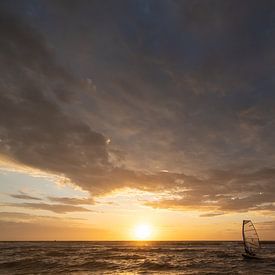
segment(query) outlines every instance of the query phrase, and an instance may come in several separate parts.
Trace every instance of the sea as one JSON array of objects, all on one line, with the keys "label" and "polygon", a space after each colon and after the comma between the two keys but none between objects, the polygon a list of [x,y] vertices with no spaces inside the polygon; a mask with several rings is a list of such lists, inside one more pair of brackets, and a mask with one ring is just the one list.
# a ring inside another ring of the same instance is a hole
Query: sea
[{"label": "sea", "polygon": [[151,242],[131,241],[100,242],[92,241],[75,242],[63,241],[55,241],[51,242],[0,242],[0,274],[87,274],[129,274],[239,274],[275,274],[275,242],[263,242],[259,260],[247,260],[242,257],[243,247],[242,242],[216,241],[196,241],[192,242],[186,241],[149,241]]}]

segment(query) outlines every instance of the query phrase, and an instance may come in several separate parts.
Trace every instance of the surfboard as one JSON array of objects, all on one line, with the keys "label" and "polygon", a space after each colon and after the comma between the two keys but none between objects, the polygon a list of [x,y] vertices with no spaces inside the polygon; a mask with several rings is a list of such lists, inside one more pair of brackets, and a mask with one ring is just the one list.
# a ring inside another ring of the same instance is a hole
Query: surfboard
[{"label": "surfboard", "polygon": [[261,259],[261,258],[257,256],[253,256],[246,253],[244,253],[242,254],[243,258],[248,259],[259,259],[257,260]]}]

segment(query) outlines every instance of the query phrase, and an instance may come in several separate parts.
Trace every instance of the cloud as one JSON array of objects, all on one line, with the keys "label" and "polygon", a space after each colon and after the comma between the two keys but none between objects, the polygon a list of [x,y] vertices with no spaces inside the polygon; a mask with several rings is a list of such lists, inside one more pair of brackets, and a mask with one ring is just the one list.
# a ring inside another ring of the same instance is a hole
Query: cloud
[{"label": "cloud", "polygon": [[69,205],[63,204],[57,204],[37,203],[12,203],[10,204],[6,204],[4,205],[11,206],[21,208],[27,208],[37,210],[45,210],[60,214],[62,214],[70,212],[87,212],[92,211],[88,209],[80,206]]},{"label": "cloud", "polygon": [[219,213],[209,213],[201,214],[200,217],[213,217],[218,216],[226,214],[222,212]]},{"label": "cloud", "polygon": [[31,196],[23,192],[19,192],[19,194],[10,194],[11,197],[18,199],[33,200],[41,200],[41,198]]},{"label": "cloud", "polygon": [[275,191],[273,181],[274,183],[275,169],[262,169],[254,172],[247,172],[234,170],[232,171],[214,171],[204,179],[198,179],[194,178],[189,181],[185,179],[183,186],[187,190],[180,189],[174,192],[172,198],[166,198],[154,201],[145,202],[146,205],[157,208],[164,208],[184,210],[197,209],[205,211],[221,211],[221,213],[240,211],[257,211],[270,210],[274,209]]},{"label": "cloud", "polygon": [[[0,212],[0,220],[6,221],[21,222],[32,222],[51,221],[55,221],[53,222],[60,221],[65,220],[59,217],[49,216],[35,215],[26,213],[18,212]],[[77,221],[82,221],[86,219],[80,218],[78,218],[66,217],[66,220]]]},{"label": "cloud", "polygon": [[108,166],[108,159],[106,147],[106,140],[104,136],[91,130],[89,126],[74,116],[71,110],[65,110],[73,106],[67,104],[72,100],[73,95],[79,90],[88,89],[80,80],[76,80],[73,76],[57,65],[53,55],[47,47],[41,37],[15,18],[1,14],[1,23],[0,32],[2,37],[1,52],[3,75],[0,87],[2,91],[0,95],[0,154],[16,162],[47,172],[65,176],[69,178],[74,174],[74,180],[78,183],[81,175],[83,181],[88,177],[88,173],[94,174],[103,167]]},{"label": "cloud", "polygon": [[[271,23],[273,3],[267,2],[260,6],[254,3],[247,10],[248,2],[238,3],[222,3],[205,1],[202,5],[195,1],[184,3],[180,1],[167,2],[163,1],[125,4],[119,1],[115,3],[109,1],[103,6],[97,1],[90,4],[86,2],[74,5],[64,2],[58,4],[64,24],[68,24],[68,29],[75,43],[62,42],[63,38],[57,38],[55,33],[50,37],[69,52],[73,57],[70,61],[86,73],[92,71],[97,75],[94,80],[98,88],[95,98],[98,107],[96,119],[92,119],[90,108],[83,108],[91,124],[111,136],[113,145],[124,149],[127,165],[138,169],[159,170],[163,169],[196,174],[198,170],[217,169],[249,162],[255,169],[261,159],[263,165],[270,166],[274,161],[274,156],[267,153],[273,148],[274,104],[270,91],[274,85],[273,77],[274,43],[272,36],[273,27]],[[105,17],[104,28],[96,27],[96,16],[81,20],[85,11],[95,15],[100,14]],[[260,125],[249,112],[245,118],[242,114],[251,108],[257,110],[257,114],[262,117]],[[52,3],[46,9],[56,10],[56,5]],[[92,25],[93,33],[85,31]],[[82,51],[76,51],[84,46],[85,58]],[[230,19],[235,15],[237,19],[235,23]],[[261,26],[264,31],[260,31],[257,25]],[[72,21],[72,12],[75,17]]]},{"label": "cloud", "polygon": [[48,198],[50,201],[64,204],[71,205],[86,205],[84,204],[90,205],[95,203],[95,201],[91,198],[81,198],[63,197],[48,197]]},{"label": "cloud", "polygon": [[16,219],[17,221],[17,219],[21,220],[21,219],[25,220],[30,218],[31,217],[33,216],[31,215],[26,213],[16,212],[0,212],[0,219],[3,220],[7,220],[5,219],[9,220],[12,219],[12,220]]},{"label": "cloud", "polygon": [[[1,129],[0,127],[1,141],[0,154],[14,161],[43,171],[60,175],[70,179],[74,183],[89,191],[93,194],[99,194],[117,189],[131,186],[142,189],[152,189],[165,187],[167,178],[162,174],[155,175],[132,171],[127,169],[113,167],[108,158],[107,139],[102,135],[92,130],[77,114],[71,111],[74,106],[78,90],[90,90],[83,82],[77,79],[57,64],[54,57],[41,37],[33,30],[14,18],[2,15],[1,31],[3,40],[1,54],[4,61],[5,72],[2,79],[2,90],[7,92],[0,94]],[[9,48],[11,44],[15,46]]]},{"label": "cloud", "polygon": [[[274,85],[274,27],[272,22],[274,2],[266,2],[261,5],[249,2],[236,3],[213,1],[200,4],[196,1],[164,1],[127,3],[118,1],[108,1],[103,5],[98,1],[77,3],[65,1],[49,1],[33,6],[34,13],[31,17],[24,3],[9,9],[18,16],[11,17],[1,12],[0,32],[1,36],[0,54],[2,67],[0,102],[0,154],[20,164],[64,177],[96,196],[127,187],[159,192],[166,191],[168,197],[145,203],[153,207],[184,209],[201,209],[212,213],[239,211],[273,209],[274,196],[274,129],[275,114],[273,89]],[[72,205],[81,205],[84,199],[50,197],[51,201]],[[98,17],[104,23],[98,24]]]}]

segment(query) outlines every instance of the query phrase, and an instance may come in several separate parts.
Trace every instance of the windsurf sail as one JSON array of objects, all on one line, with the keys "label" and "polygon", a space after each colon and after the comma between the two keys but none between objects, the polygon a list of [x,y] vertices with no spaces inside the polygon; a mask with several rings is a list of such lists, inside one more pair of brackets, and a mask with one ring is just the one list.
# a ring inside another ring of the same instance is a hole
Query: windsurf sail
[{"label": "windsurf sail", "polygon": [[258,235],[256,230],[251,220],[243,220],[243,224],[242,231],[244,245],[245,251],[248,254],[254,256],[256,255],[260,248],[260,244]]}]

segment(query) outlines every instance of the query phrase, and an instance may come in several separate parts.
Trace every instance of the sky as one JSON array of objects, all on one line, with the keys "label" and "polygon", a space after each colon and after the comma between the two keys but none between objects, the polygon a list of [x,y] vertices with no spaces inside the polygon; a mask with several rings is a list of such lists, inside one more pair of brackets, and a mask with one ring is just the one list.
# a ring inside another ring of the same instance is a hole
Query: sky
[{"label": "sky", "polygon": [[275,66],[275,2],[266,0],[251,1],[187,0],[92,0],[71,1],[1,0],[0,8],[0,240],[128,240],[137,238],[134,232],[139,225],[150,226],[152,240],[240,240],[242,219],[253,219],[261,239],[275,240]]}]

